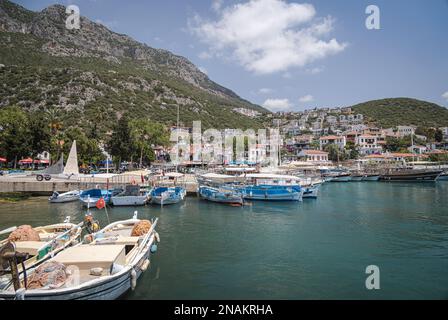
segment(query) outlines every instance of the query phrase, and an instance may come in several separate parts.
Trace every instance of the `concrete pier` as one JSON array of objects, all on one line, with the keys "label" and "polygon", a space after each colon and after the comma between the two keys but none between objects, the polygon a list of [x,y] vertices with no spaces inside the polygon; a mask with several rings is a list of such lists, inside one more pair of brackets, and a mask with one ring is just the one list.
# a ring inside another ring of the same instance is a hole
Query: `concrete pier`
[{"label": "concrete pier", "polygon": [[[8,176],[4,177],[0,177],[0,193],[16,193],[21,192],[39,195],[50,195],[55,191],[60,192],[66,192],[74,190],[86,190],[96,188],[106,188],[107,186],[112,189],[122,187],[133,182],[137,183],[141,183],[141,177],[125,176],[127,177],[116,176],[109,179],[109,183],[106,178],[94,177],[84,178],[77,180],[56,179],[54,178],[50,181],[44,181],[40,182],[35,179],[35,177],[25,176]],[[193,176],[186,176],[185,181],[181,185],[186,187],[188,193],[196,193],[197,189],[197,183]],[[151,181],[145,183],[145,185],[151,185]]]}]

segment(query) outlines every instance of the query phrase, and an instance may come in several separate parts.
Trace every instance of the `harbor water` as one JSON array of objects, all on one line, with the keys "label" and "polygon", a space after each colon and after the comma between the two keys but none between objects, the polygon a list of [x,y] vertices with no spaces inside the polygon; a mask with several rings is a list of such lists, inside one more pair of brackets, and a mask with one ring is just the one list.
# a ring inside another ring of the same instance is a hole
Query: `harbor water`
[{"label": "harbor water", "polygon": [[[149,206],[138,208],[140,219],[159,217],[158,231],[162,240],[152,258],[150,269],[142,275],[135,290],[127,294],[123,299],[448,299],[448,182],[430,183],[408,183],[354,182],[350,183],[328,183],[322,186],[318,199],[305,199],[303,203],[289,202],[253,202],[243,207],[232,207],[188,197],[185,203],[166,207]],[[46,198],[33,198],[17,203],[0,204],[0,229],[23,224],[36,226],[60,222],[70,215],[72,222],[82,221],[85,211],[78,202],[66,204],[49,204]],[[366,290],[366,267],[370,265],[378,266],[380,271],[380,290]],[[108,208],[108,215],[111,221],[131,218],[134,208]],[[103,226],[107,224],[106,210],[92,210]]]}]

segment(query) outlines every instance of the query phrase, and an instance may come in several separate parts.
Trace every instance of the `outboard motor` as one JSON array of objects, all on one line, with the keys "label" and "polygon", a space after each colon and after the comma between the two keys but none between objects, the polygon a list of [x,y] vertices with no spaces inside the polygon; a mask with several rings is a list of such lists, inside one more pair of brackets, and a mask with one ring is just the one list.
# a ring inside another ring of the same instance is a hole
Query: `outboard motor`
[{"label": "outboard motor", "polygon": [[59,197],[59,193],[56,191],[54,191],[52,195],[49,199],[50,201],[53,200],[57,199]]},{"label": "outboard motor", "polygon": [[25,265],[24,263],[29,257],[28,253],[24,253],[16,252],[15,243],[9,242],[1,247],[0,248],[0,276],[10,274],[11,276],[15,291],[21,289],[20,272],[19,274],[18,265],[21,264],[24,276],[24,286],[26,290],[27,284],[27,278]]}]

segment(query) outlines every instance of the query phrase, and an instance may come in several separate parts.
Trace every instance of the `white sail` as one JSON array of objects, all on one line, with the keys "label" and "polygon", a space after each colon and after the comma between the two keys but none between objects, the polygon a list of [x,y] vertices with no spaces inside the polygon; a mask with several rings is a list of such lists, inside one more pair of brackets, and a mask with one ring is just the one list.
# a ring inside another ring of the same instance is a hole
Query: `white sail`
[{"label": "white sail", "polygon": [[78,159],[77,156],[76,140],[74,140],[71,149],[66,165],[64,169],[64,175],[79,175]]}]

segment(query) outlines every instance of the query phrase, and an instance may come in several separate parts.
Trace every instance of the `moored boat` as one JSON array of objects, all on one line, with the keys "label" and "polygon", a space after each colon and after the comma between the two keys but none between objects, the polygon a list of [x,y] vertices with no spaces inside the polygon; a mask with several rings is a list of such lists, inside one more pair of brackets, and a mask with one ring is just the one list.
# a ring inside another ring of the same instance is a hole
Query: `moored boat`
[{"label": "moored boat", "polygon": [[446,171],[444,172],[438,177],[437,181],[448,181],[448,172]]},{"label": "moored boat", "polygon": [[233,189],[216,188],[208,186],[200,186],[198,189],[198,193],[200,197],[206,200],[219,203],[229,204],[242,205],[243,203],[243,197],[241,193]]},{"label": "moored boat", "polygon": [[52,203],[66,203],[71,202],[78,201],[80,197],[80,193],[82,193],[78,190],[73,190],[75,191],[71,191],[64,193],[61,194],[55,191],[49,199],[49,202]]},{"label": "moored boat", "polygon": [[175,204],[180,202],[184,200],[186,196],[186,189],[182,187],[157,187],[152,190],[151,195],[151,203],[161,205],[161,206],[166,205]]},{"label": "moored boat", "polygon": [[331,182],[350,182],[352,180],[352,176],[348,173],[339,173],[341,174],[334,175],[330,181]]},{"label": "moored boat", "polygon": [[374,174],[366,174],[363,179],[363,181],[378,181],[380,179],[380,175]]},{"label": "moored boat", "polygon": [[146,188],[141,189],[139,185],[130,185],[126,186],[125,191],[121,193],[111,197],[111,201],[114,206],[143,206],[149,201],[150,197],[150,190],[144,189]]},{"label": "moored boat", "polygon": [[381,175],[380,179],[381,181],[398,182],[432,182],[436,181],[443,172],[442,170],[424,170],[406,169],[401,170],[397,170],[389,171],[388,173]]},{"label": "moored boat", "polygon": [[313,185],[309,186],[302,186],[303,190],[303,198],[317,198],[318,196],[319,189],[320,185]]},{"label": "moored boat", "polygon": [[112,197],[124,191],[121,189],[110,190],[102,189],[91,189],[89,190],[83,191],[80,195],[80,200],[82,204],[86,207],[90,207],[91,208],[95,206],[98,201],[102,198],[105,202],[106,204],[110,203],[111,197]]},{"label": "moored boat", "polygon": [[302,201],[304,189],[301,186],[301,179],[295,176],[271,174],[249,174],[245,176],[246,180],[245,185],[239,186],[237,188],[242,194],[244,199],[252,200],[273,201]]},{"label": "moored boat", "polygon": [[133,219],[115,222],[98,232],[87,237],[90,243],[77,245],[62,252],[43,264],[43,270],[37,269],[29,275],[30,282],[35,278],[39,278],[41,272],[50,272],[54,270],[58,271],[58,277],[49,277],[43,281],[38,282],[39,286],[24,287],[23,279],[20,279],[21,288],[17,289],[11,285],[0,291],[0,298],[7,299],[38,300],[108,300],[117,299],[129,290],[136,287],[138,278],[149,266],[150,253],[156,251],[159,238],[155,230],[157,219],[153,221],[142,221],[134,217]]},{"label": "moored boat", "polygon": [[[2,275],[2,269],[7,261],[5,254],[20,256],[20,265],[17,266],[17,271],[19,274],[39,265],[55,255],[69,247],[78,243],[82,231],[81,227],[82,223],[77,225],[70,223],[67,217],[66,222],[33,228],[29,226],[14,227],[0,231],[0,235],[9,234],[7,239],[0,241],[0,261],[3,261],[0,265],[0,276]],[[0,277],[0,289],[6,284],[10,283],[9,279]],[[3,270],[7,274],[12,271],[9,267],[8,270]],[[17,263],[18,258],[14,258],[15,262]]]},{"label": "moored boat", "polygon": [[358,174],[352,174],[351,177],[350,181],[355,182],[359,182],[364,180],[364,175]]}]

